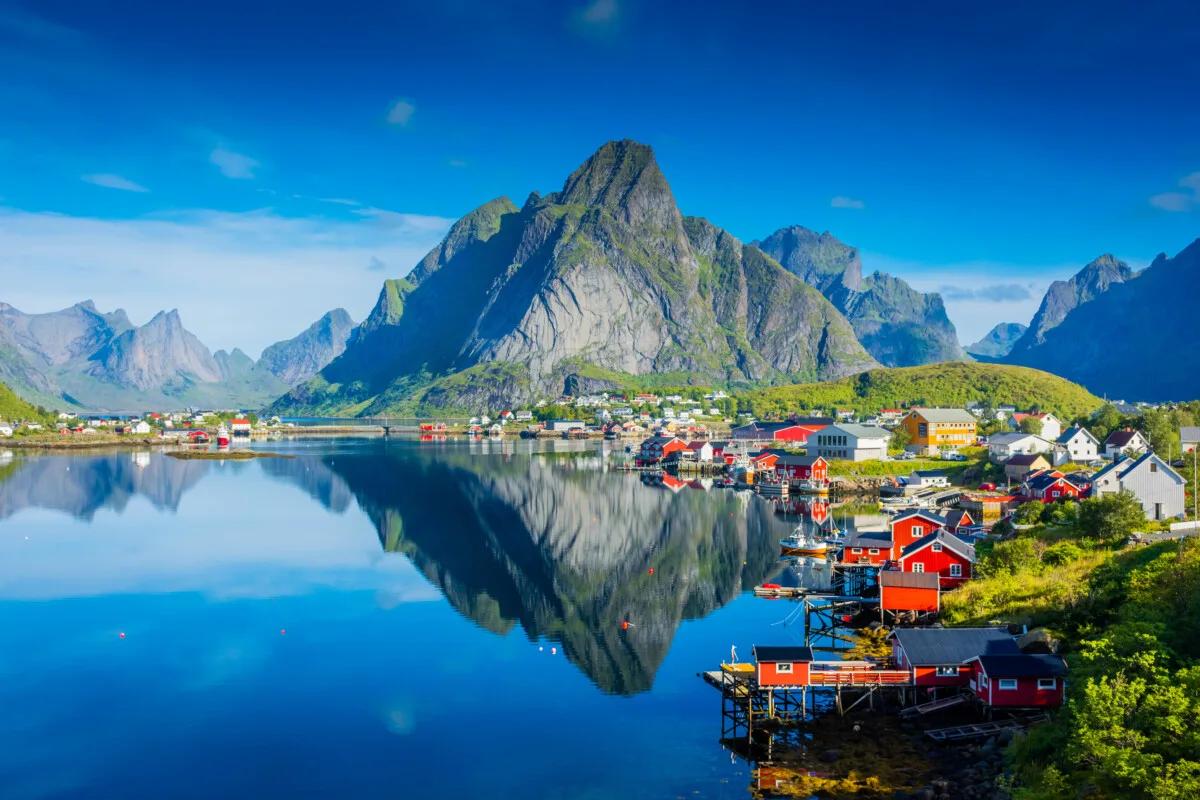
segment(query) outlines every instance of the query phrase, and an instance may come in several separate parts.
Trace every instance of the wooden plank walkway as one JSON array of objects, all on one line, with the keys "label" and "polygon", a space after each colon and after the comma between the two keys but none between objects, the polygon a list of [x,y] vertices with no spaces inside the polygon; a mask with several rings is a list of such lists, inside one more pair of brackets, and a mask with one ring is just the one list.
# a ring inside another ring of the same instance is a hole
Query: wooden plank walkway
[{"label": "wooden plank walkway", "polygon": [[900,713],[901,717],[912,717],[934,712],[959,705],[969,700],[972,696],[964,692],[960,694],[949,697],[923,703],[902,709]]},{"label": "wooden plank walkway", "polygon": [[1014,730],[1020,730],[1030,725],[1047,720],[1049,716],[1045,714],[1039,714],[1034,716],[1018,719],[964,725],[928,730],[924,734],[935,741],[943,742],[960,741],[988,736],[1005,731]]}]

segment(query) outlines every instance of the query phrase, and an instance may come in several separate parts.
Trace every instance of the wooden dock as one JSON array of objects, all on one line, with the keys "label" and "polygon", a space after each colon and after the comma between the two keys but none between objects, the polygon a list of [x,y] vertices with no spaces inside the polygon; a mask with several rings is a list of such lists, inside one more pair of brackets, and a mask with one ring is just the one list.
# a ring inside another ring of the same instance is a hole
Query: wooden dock
[{"label": "wooden dock", "polygon": [[926,736],[938,742],[954,742],[986,737],[1006,731],[1022,730],[1032,724],[1048,720],[1048,714],[1039,714],[1033,716],[1017,719],[963,725],[929,730],[925,732]]}]

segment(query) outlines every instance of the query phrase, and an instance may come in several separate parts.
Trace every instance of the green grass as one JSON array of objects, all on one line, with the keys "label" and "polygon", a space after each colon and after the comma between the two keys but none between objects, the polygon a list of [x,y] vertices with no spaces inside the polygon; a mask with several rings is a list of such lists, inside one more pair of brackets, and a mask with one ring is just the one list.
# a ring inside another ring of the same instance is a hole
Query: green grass
[{"label": "green grass", "polygon": [[22,399],[5,384],[0,383],[0,421],[11,423],[18,421],[37,421],[45,424],[49,422],[51,416],[43,409],[38,408]]}]

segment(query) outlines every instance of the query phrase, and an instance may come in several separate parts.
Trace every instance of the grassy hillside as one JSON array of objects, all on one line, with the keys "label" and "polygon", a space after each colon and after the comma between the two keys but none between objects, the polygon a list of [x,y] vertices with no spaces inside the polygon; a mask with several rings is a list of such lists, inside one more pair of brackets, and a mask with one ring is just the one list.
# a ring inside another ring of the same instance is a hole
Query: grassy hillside
[{"label": "grassy hillside", "polygon": [[12,391],[7,385],[0,383],[0,420],[10,422],[21,420],[45,420],[48,416],[44,411],[23,400]]},{"label": "grassy hillside", "polygon": [[915,367],[878,369],[830,382],[772,387],[749,391],[741,398],[753,413],[761,417],[807,409],[849,408],[868,413],[884,408],[917,405],[961,407],[974,403],[1013,404],[1020,408],[1035,406],[1052,411],[1066,420],[1092,412],[1101,406],[1103,401],[1080,386],[1052,374],[1028,368],[1005,365],[958,362],[946,362]]}]

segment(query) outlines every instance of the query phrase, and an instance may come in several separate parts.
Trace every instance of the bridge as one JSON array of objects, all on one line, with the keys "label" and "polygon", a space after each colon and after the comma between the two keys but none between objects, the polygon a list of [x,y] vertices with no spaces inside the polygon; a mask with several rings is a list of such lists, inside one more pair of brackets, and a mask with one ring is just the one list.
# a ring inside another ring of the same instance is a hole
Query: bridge
[{"label": "bridge", "polygon": [[421,425],[443,424],[447,426],[465,426],[471,423],[469,418],[440,418],[435,420],[412,417],[385,416],[349,417],[322,417],[282,418],[282,422],[311,427],[354,428],[381,428],[385,436],[395,433],[415,433],[430,432],[422,429]]}]

